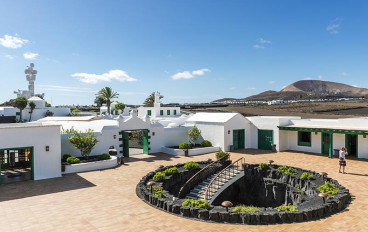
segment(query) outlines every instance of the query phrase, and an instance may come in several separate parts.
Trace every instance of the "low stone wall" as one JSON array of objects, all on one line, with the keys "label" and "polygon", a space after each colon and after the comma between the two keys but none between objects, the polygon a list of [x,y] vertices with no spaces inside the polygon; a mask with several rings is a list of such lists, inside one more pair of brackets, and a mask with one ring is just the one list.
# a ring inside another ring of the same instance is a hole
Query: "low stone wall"
[{"label": "low stone wall", "polygon": [[[190,149],[188,151],[188,155],[191,156],[199,155],[204,154],[212,153],[220,151],[220,147],[202,147],[204,148],[200,148]],[[182,149],[177,149],[166,147],[162,147],[161,150],[164,153],[176,156],[184,156],[184,150]]]},{"label": "low stone wall", "polygon": [[[148,191],[146,186],[147,182],[151,180],[155,172],[148,173],[139,183],[136,190],[138,196],[144,201],[152,206],[172,214],[193,219],[207,221],[226,223],[247,224],[266,224],[299,222],[319,219],[340,211],[345,208],[351,199],[349,191],[335,180],[328,178],[324,179],[339,186],[339,193],[332,199],[328,199],[324,205],[316,190],[317,185],[324,183],[320,175],[311,171],[296,168],[299,173],[296,175],[289,175],[276,171],[277,166],[273,166],[271,170],[262,170],[258,169],[258,165],[247,165],[245,167],[245,176],[252,175],[265,178],[265,182],[269,183],[276,182],[280,185],[284,184],[293,189],[284,197],[292,202],[297,201],[298,211],[294,212],[279,212],[271,207],[261,207],[261,212],[256,214],[238,213],[226,212],[224,207],[212,205],[209,209],[200,209],[181,206],[185,199],[176,198],[175,195],[171,195],[167,190],[170,186],[177,185],[184,182],[174,179],[178,177],[182,179],[182,175],[172,176],[173,180],[169,180],[163,183],[164,193],[167,194],[167,198],[160,198],[156,197]],[[315,182],[306,180],[300,180],[300,174],[304,172],[308,172],[313,174],[316,178]],[[297,186],[300,189],[305,189],[305,198],[301,198],[294,193]],[[164,167],[158,171],[168,168]],[[180,163],[177,167],[183,166]]]},{"label": "low stone wall", "polygon": [[92,162],[82,163],[75,164],[65,165],[65,172],[62,172],[62,174],[76,173],[83,172],[98,170],[106,169],[115,167],[118,165],[116,156],[111,156],[111,159]]}]

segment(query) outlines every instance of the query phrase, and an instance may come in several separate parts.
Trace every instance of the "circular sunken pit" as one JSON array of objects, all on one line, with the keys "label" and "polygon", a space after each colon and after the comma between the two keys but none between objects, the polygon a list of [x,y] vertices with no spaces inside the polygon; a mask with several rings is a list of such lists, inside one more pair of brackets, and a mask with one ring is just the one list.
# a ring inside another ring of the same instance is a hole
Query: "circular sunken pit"
[{"label": "circular sunken pit", "polygon": [[[184,164],[178,164],[173,166],[161,167],[155,171],[149,173],[143,177],[136,187],[136,193],[141,199],[152,206],[172,214],[193,219],[207,221],[225,223],[248,224],[266,224],[299,222],[319,219],[331,215],[344,209],[351,200],[349,190],[342,186],[335,180],[312,171],[294,168],[298,174],[286,174],[280,170],[278,165],[269,165],[265,168],[261,169],[258,164],[244,164],[241,173],[241,177],[232,183],[224,186],[220,194],[215,195],[215,199],[210,200],[211,204],[207,209],[200,209],[192,207],[183,206],[182,204],[185,200],[185,195],[203,180],[228,166],[231,163],[217,164],[203,172],[200,175],[201,180],[192,181],[193,183],[185,185],[184,194],[178,197],[180,189],[197,172],[208,165],[211,161],[206,161],[198,162],[201,169],[193,170],[186,170],[183,168]],[[152,178],[156,173],[176,166],[179,172],[168,176],[161,182],[156,181],[152,184]],[[235,206],[241,204],[248,206],[252,205],[258,208],[260,212],[256,213],[245,213],[233,212]],[[335,185],[338,190],[333,194],[324,195],[319,192],[318,187],[325,184],[326,182]],[[162,187],[162,192],[164,196],[155,196],[151,188],[152,185]],[[279,205],[297,206],[291,211],[280,211]],[[301,179],[302,173],[308,173],[313,176],[313,180]],[[234,207],[225,207],[220,205],[225,201],[230,201]]]}]

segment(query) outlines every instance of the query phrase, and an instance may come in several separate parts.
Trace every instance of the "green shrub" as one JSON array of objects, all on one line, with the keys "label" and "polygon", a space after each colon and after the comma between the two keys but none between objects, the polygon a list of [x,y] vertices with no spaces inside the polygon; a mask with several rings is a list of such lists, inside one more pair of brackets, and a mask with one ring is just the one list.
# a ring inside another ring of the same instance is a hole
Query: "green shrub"
[{"label": "green shrub", "polygon": [[315,179],[313,175],[307,172],[304,172],[304,174],[303,172],[300,178],[300,179],[305,180],[311,180]]},{"label": "green shrub", "polygon": [[266,170],[266,169],[270,169],[271,168],[269,164],[264,163],[260,163],[259,165],[259,169]]},{"label": "green shrub", "polygon": [[211,142],[207,140],[203,140],[201,143],[201,146],[204,147],[212,147],[212,143]]},{"label": "green shrub", "polygon": [[282,205],[276,208],[276,209],[278,212],[283,211],[294,212],[298,211],[298,207],[297,206],[293,206],[289,203],[288,205]]},{"label": "green shrub", "polygon": [[209,203],[203,200],[186,199],[182,204],[182,206],[184,206],[198,208],[208,209],[210,207]]},{"label": "green shrub", "polygon": [[259,213],[262,211],[259,208],[252,206],[238,205],[234,207],[231,211],[231,212],[242,213],[247,213],[251,214],[255,213]]},{"label": "green shrub", "polygon": [[221,159],[221,161],[219,162],[223,163],[227,161],[228,159],[229,161],[230,155],[230,154],[226,152],[220,151],[221,152],[217,152],[216,155],[216,159],[219,160]]},{"label": "green shrub", "polygon": [[277,168],[277,171],[282,172],[289,175],[295,175],[299,173],[294,169],[295,168],[285,166],[281,166]]},{"label": "green shrub", "polygon": [[163,171],[167,177],[168,176],[173,175],[173,174],[178,173],[178,171],[177,167],[171,167],[173,168],[169,168]]},{"label": "green shrub", "polygon": [[162,198],[167,198],[167,196],[161,191],[163,190],[159,190],[159,191],[154,192],[154,196]]},{"label": "green shrub", "polygon": [[157,172],[153,177],[153,180],[159,182],[161,182],[165,180],[166,178],[166,177],[165,173],[161,172]]},{"label": "green shrub", "polygon": [[179,144],[179,149],[191,149],[191,148],[190,144],[186,143],[187,142],[182,142],[184,143]]},{"label": "green shrub", "polygon": [[191,170],[199,169],[200,168],[199,164],[193,161],[188,161],[190,162],[186,162],[184,166],[184,169]]},{"label": "green shrub", "polygon": [[66,161],[70,164],[75,164],[80,163],[80,159],[75,157],[72,157],[72,156],[68,158],[67,159]]},{"label": "green shrub", "polygon": [[68,154],[64,154],[62,158],[62,161],[65,162],[66,162],[69,157],[70,157],[72,156]]},{"label": "green shrub", "polygon": [[154,192],[161,191],[163,190],[163,187],[159,186],[156,186],[154,185],[152,186],[147,188],[150,192],[152,188],[153,193]]},{"label": "green shrub", "polygon": [[98,160],[106,160],[110,159],[110,154],[106,153],[104,153],[98,156]]},{"label": "green shrub", "polygon": [[321,193],[326,193],[330,195],[332,195],[332,197],[328,196],[331,198],[333,198],[333,195],[335,195],[339,192],[339,188],[335,184],[328,182],[326,182],[326,183],[322,185],[317,188]]}]

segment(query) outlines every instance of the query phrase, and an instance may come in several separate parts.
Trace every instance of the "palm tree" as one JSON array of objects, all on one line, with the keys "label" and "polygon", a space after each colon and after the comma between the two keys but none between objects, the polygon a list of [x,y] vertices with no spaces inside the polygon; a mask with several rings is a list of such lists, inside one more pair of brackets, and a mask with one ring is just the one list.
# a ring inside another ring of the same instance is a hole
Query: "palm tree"
[{"label": "palm tree", "polygon": [[[143,104],[145,107],[152,107],[154,106],[155,98],[155,92],[153,92],[153,93],[149,95],[146,99]],[[162,97],[164,96],[160,96],[160,99],[164,98]]]},{"label": "palm tree", "polygon": [[107,112],[108,114],[112,113],[110,111],[111,99],[116,98],[117,98],[119,94],[111,89],[110,87],[106,87],[102,89],[96,95],[96,96],[101,98],[105,100],[106,102],[107,108]]},{"label": "palm tree", "polygon": [[17,97],[14,101],[14,106],[20,110],[20,122],[22,122],[22,110],[27,106],[28,100],[26,98],[22,97]]},{"label": "palm tree", "polygon": [[29,121],[31,121],[31,117],[34,110],[36,106],[36,104],[32,101],[31,100],[28,104],[30,108],[30,110],[29,115],[30,113]]}]

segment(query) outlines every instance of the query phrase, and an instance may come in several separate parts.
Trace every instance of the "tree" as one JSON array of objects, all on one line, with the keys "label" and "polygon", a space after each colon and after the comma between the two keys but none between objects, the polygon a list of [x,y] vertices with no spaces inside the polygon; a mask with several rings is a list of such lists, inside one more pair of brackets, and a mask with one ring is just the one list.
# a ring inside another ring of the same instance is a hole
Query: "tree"
[{"label": "tree", "polygon": [[84,134],[82,131],[74,130],[76,129],[71,129],[70,131],[73,135],[67,139],[73,144],[73,146],[80,150],[82,156],[88,159],[89,155],[91,152],[94,146],[99,142],[96,135],[93,131],[94,130],[88,129]]},{"label": "tree", "polygon": [[123,113],[125,108],[125,104],[121,102],[120,102],[116,104],[115,107],[115,111],[117,111],[121,110],[122,114]]},{"label": "tree", "polygon": [[187,132],[189,139],[192,145],[194,146],[196,142],[201,134],[201,129],[200,131],[196,125],[194,125],[194,127]]},{"label": "tree", "polygon": [[72,110],[72,114],[70,115],[75,116],[79,116],[79,113],[82,112],[78,109],[76,108]]},{"label": "tree", "polygon": [[22,97],[17,97],[14,101],[14,106],[20,110],[20,120],[22,123],[22,113],[23,109],[27,106],[28,100],[26,98]]},{"label": "tree", "polygon": [[[145,107],[152,107],[154,106],[155,96],[155,92],[153,92],[153,93],[149,95],[146,99],[143,104],[144,104]],[[164,98],[162,97],[164,96],[160,96],[160,99]]]},{"label": "tree", "polygon": [[30,113],[29,111],[30,116],[29,117],[29,121],[31,121],[31,117],[34,110],[36,106],[36,104],[32,101],[31,100],[28,104],[30,108]]},{"label": "tree", "polygon": [[107,113],[109,114],[111,113],[110,108],[111,103],[111,99],[116,98],[117,98],[119,94],[111,89],[110,87],[106,87],[102,89],[101,89],[96,96],[101,98],[105,100],[106,101],[107,109]]},{"label": "tree", "polygon": [[96,96],[95,100],[94,101],[95,104],[99,107],[100,107],[104,104],[106,104],[106,100],[101,96]]}]

